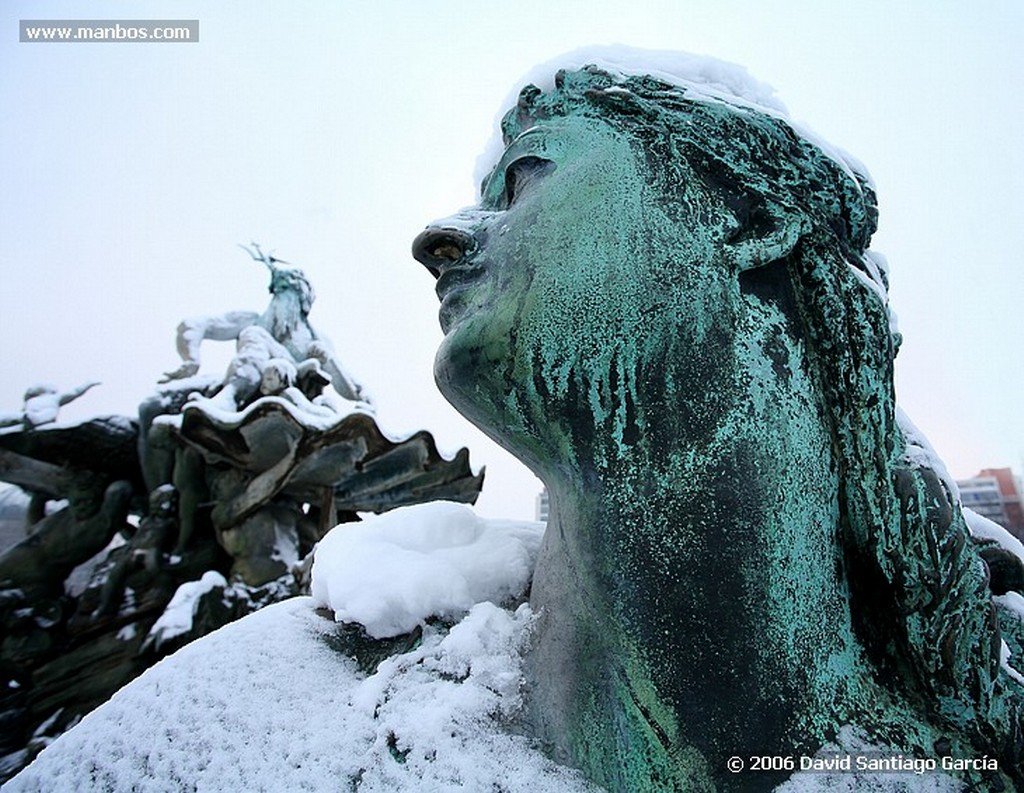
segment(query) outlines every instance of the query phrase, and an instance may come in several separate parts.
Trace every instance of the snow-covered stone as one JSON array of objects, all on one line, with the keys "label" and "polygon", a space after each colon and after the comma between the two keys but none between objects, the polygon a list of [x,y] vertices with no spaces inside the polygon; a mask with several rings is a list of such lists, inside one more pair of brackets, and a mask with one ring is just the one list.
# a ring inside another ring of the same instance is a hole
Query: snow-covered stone
[{"label": "snow-covered stone", "polygon": [[541,523],[482,519],[466,506],[450,502],[435,502],[398,509],[359,524],[344,524],[332,530],[318,545],[312,571],[312,595],[317,605],[331,610],[339,621],[361,623],[371,637],[382,638],[410,631],[429,617],[459,618],[478,602],[488,601],[499,604],[522,595],[529,585],[544,529]]}]

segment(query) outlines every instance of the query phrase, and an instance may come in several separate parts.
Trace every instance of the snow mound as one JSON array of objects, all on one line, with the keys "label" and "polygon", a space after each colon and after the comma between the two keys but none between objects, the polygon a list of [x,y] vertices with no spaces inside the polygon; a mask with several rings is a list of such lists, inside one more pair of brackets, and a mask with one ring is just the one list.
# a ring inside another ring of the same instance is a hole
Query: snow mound
[{"label": "snow mound", "polygon": [[49,791],[165,793],[170,790],[199,790],[209,793],[245,791],[443,791],[500,789],[513,793],[571,793],[596,790],[575,772],[553,763],[530,746],[526,738],[508,733],[508,721],[520,707],[521,653],[534,617],[525,605],[513,613],[487,603],[476,606],[449,634],[427,627],[419,648],[384,661],[373,675],[360,675],[354,662],[331,648],[327,640],[337,627],[316,613],[311,598],[297,598],[264,609],[189,645],[146,672],[45,749],[33,763],[4,787],[5,792]]},{"label": "snow mound", "polygon": [[312,596],[317,606],[331,609],[338,621],[360,623],[372,638],[385,638],[410,631],[431,616],[458,618],[483,601],[499,604],[522,595],[530,584],[544,528],[542,523],[490,520],[478,517],[467,506],[450,502],[434,502],[395,510],[358,524],[343,524],[330,531],[318,544],[312,570]]}]

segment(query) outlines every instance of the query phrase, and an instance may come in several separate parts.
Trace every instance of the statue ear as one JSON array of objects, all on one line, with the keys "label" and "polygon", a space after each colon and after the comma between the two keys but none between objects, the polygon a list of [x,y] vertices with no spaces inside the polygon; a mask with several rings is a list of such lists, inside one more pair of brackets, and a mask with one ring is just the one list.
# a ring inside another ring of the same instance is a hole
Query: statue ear
[{"label": "statue ear", "polygon": [[740,272],[767,265],[788,257],[808,230],[806,220],[785,212],[781,207],[762,205],[742,212],[734,212],[736,224],[726,241],[727,247],[731,252]]},{"label": "statue ear", "polygon": [[[776,206],[769,208],[762,205],[759,212],[747,213],[726,246],[734,258],[737,280],[741,293],[752,296],[766,305],[774,306],[792,320],[791,328],[799,327],[800,322],[797,301],[789,273],[789,261],[804,234],[809,230],[806,218],[794,212],[787,213]],[[781,210],[775,213],[769,210]]]}]

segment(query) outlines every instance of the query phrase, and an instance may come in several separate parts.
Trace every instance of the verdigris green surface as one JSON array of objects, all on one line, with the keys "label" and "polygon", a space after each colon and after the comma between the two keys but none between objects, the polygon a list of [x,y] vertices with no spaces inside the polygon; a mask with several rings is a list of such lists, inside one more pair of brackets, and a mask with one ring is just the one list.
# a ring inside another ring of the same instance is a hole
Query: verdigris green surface
[{"label": "verdigris green surface", "polygon": [[768,790],[788,774],[729,773],[725,761],[734,756],[812,754],[849,724],[874,745],[919,756],[998,757],[1000,770],[985,783],[1022,782],[1020,688],[1000,666],[1000,633],[986,573],[948,488],[909,448],[895,417],[891,364],[899,341],[889,329],[884,273],[867,249],[877,214],[870,184],[773,117],[733,103],[695,99],[651,77],[622,77],[591,67],[558,75],[552,91],[528,87],[502,123],[507,149],[485,184],[480,205],[432,225],[415,241],[414,254],[436,275],[444,339],[436,361],[437,384],[458,410],[531,467],[550,489],[551,516],[531,595],[541,619],[529,660],[528,727],[558,760],[577,766],[609,790]]}]

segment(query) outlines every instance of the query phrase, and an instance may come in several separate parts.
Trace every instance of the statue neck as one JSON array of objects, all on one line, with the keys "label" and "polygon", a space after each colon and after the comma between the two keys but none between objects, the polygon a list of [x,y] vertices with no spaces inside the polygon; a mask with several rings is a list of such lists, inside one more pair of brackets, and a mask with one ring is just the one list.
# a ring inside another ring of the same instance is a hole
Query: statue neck
[{"label": "statue neck", "polygon": [[[616,776],[639,741],[665,760],[667,774],[678,765],[670,758],[694,750],[708,761],[709,774],[718,775],[729,756],[789,750],[793,734],[819,745],[810,718],[825,711],[816,700],[827,700],[829,709],[857,665],[846,587],[840,576],[838,485],[831,467],[830,439],[817,407],[794,393],[779,398],[786,404],[739,402],[699,449],[652,429],[653,438],[607,465],[548,477],[552,511],[530,599],[541,618],[528,666],[532,690],[531,717],[558,759],[581,765],[580,757],[599,758],[605,769],[587,769],[612,789],[626,789],[633,783]],[[603,734],[581,728],[596,723],[620,726]],[[693,783],[696,789],[713,789],[707,780]]]}]

